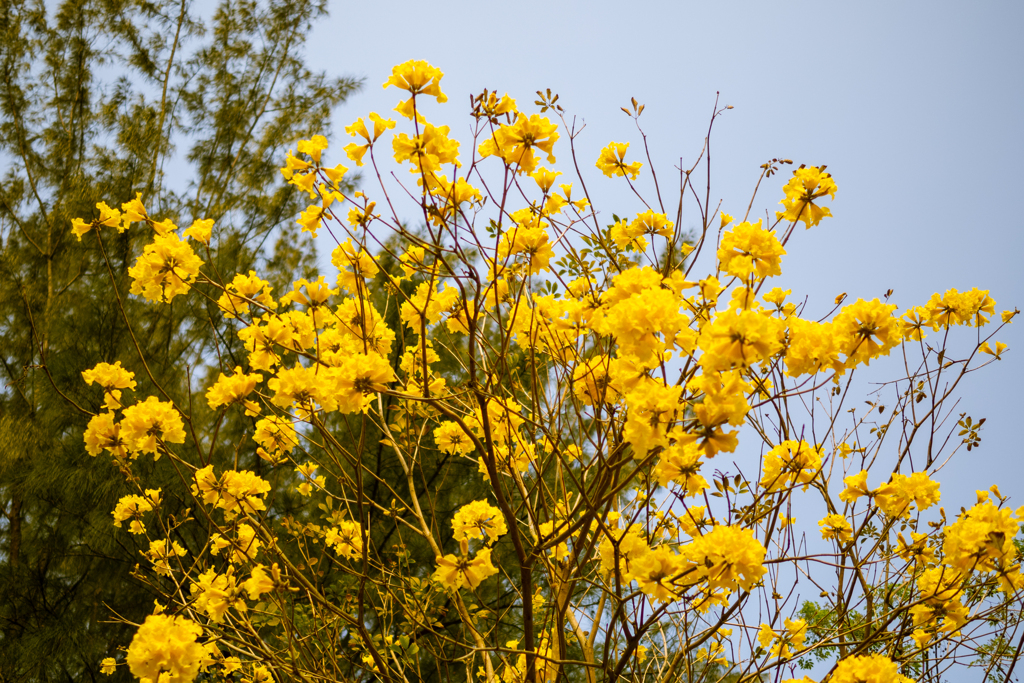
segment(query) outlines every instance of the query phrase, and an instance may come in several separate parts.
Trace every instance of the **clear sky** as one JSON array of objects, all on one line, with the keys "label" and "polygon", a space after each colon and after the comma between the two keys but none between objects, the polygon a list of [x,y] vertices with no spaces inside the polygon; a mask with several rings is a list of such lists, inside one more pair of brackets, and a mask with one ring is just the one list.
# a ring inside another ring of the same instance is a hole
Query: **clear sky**
[{"label": "clear sky", "polygon": [[[638,149],[640,135],[620,109],[634,97],[647,106],[641,119],[664,190],[681,158],[689,165],[699,152],[716,95],[734,108],[717,121],[712,142],[712,194],[725,211],[742,216],[763,162],[777,156],[812,165],[827,164],[840,189],[831,207],[833,218],[791,240],[779,284],[809,298],[809,312],[825,314],[839,292],[871,300],[891,290],[902,311],[952,287],[990,289],[999,310],[1024,306],[1024,281],[1019,264],[1024,248],[1018,202],[1024,193],[1024,40],[1024,4],[1017,2],[558,2],[377,1],[374,5],[333,2],[331,18],[311,35],[309,58],[333,74],[366,77],[365,88],[337,111],[332,146],[348,143],[342,127],[373,110],[385,115],[399,100],[399,91],[380,88],[395,63],[423,58],[446,73],[441,85],[450,100],[425,112],[431,122],[450,124],[465,153],[470,123],[468,97],[486,87],[511,94],[528,113],[536,90],[552,88],[568,112],[587,124],[577,146],[592,199],[604,218],[634,213],[641,207],[621,179],[605,179],[592,164],[608,141],[631,142],[631,158]],[[998,482],[1018,506],[1024,502],[1020,438],[1024,362],[1018,350],[1024,318],[999,335],[1012,349],[1002,361],[968,378],[960,410],[987,419],[980,450],[964,453],[939,476],[950,512],[974,503],[973,490]],[[754,209],[775,211],[783,178],[762,187]],[[555,148],[560,170],[568,170],[565,138]],[[640,185],[645,196],[654,195],[646,163]]]}]

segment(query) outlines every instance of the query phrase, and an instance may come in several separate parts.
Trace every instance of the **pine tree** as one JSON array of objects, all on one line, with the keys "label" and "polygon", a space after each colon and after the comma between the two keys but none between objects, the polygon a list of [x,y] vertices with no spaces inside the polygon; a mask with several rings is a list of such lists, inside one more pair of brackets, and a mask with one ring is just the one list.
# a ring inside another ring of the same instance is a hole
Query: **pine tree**
[{"label": "pine tree", "polygon": [[[302,50],[311,23],[326,12],[326,2],[223,0],[211,17],[186,0],[67,0],[54,7],[26,0],[0,0],[0,155],[6,168],[0,188],[0,481],[0,681],[96,680],[101,659],[126,640],[126,629],[109,623],[112,612],[136,623],[153,609],[153,595],[130,576],[140,557],[138,547],[112,531],[110,513],[119,497],[129,492],[108,461],[89,458],[80,437],[91,413],[100,408],[96,392],[83,384],[79,369],[118,360],[137,373],[141,397],[158,385],[183,400],[200,379],[179,369],[230,363],[239,341],[225,328],[214,302],[147,306],[129,297],[127,271],[152,233],[142,225],[100,243],[91,235],[79,242],[70,230],[72,218],[91,218],[100,199],[115,207],[140,193],[149,213],[185,226],[198,219],[215,219],[218,234],[206,259],[221,273],[245,272],[256,265],[285,284],[309,272],[316,260],[313,245],[292,227],[301,197],[285,189],[276,168],[294,140],[328,130],[331,111],[359,85],[354,79],[333,79],[306,66]],[[113,280],[121,304],[108,295]]]}]

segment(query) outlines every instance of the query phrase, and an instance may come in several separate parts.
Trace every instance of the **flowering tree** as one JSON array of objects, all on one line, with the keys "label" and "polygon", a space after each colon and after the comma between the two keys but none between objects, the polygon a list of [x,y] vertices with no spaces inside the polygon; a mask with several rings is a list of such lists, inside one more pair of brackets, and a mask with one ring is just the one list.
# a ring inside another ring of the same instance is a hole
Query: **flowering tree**
[{"label": "flowering tree", "polygon": [[[384,86],[403,90],[404,129],[374,113],[348,127],[347,157],[380,182],[373,192],[343,193],[344,166],[327,163],[325,137],[302,140],[284,162],[283,177],[313,201],[298,221],[307,232],[331,231],[337,277],[301,279],[279,297],[259,273],[223,274],[204,269],[203,256],[218,228],[202,219],[184,231],[148,215],[141,197],[73,224],[78,237],[98,240],[142,222],[157,233],[131,272],[134,294],[161,306],[178,297],[210,297],[235,327],[248,355],[212,370],[204,392],[182,406],[166,395],[130,396],[135,376],[117,364],[88,368],[82,377],[99,388],[85,443],[90,454],[108,456],[137,491],[113,509],[114,525],[140,545],[139,577],[162,596],[127,648],[103,664],[145,680],[191,681],[205,671],[247,681],[300,680],[672,681],[799,679],[801,667],[834,682],[937,680],[953,665],[977,665],[986,678],[1009,678],[1020,653],[1022,575],[1016,538],[1023,516],[995,486],[947,518],[934,474],[951,455],[978,445],[980,422],[952,417],[961,380],[1006,351],[988,329],[996,305],[985,290],[948,291],[904,312],[881,300],[837,301],[832,313],[816,321],[769,279],[778,275],[791,238],[828,218],[838,187],[824,167],[799,166],[786,180],[776,217],[738,221],[717,209],[693,181],[705,153],[681,171],[672,221],[653,167],[654,199],[644,199],[633,184],[645,167],[613,141],[597,155],[597,168],[633,188],[646,210],[604,226],[581,176],[575,131],[550,93],[540,95],[539,113],[524,114],[513,99],[486,91],[473,99],[474,139],[470,152],[424,117],[432,99],[444,103],[440,71],[422,61],[398,65]],[[152,458],[173,469],[191,494],[186,513],[167,514],[164,492],[148,488],[138,466]],[[869,413],[852,412],[862,366],[889,354],[903,358],[899,374],[871,396]],[[230,410],[249,417],[251,429],[241,441],[222,444],[219,426]],[[409,183],[389,185],[377,164],[382,153],[411,168]],[[555,144],[564,137],[578,183],[557,184]],[[687,236],[679,229],[684,202],[696,205],[701,232]],[[771,160],[753,192],[776,177],[790,160]],[[309,503],[285,515],[274,501],[296,494]],[[400,216],[414,206],[422,227],[410,230]]]}]

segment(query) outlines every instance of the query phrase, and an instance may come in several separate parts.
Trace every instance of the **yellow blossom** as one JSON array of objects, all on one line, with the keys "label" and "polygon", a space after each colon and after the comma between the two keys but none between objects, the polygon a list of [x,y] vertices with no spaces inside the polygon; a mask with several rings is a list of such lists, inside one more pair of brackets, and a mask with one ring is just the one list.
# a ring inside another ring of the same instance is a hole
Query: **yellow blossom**
[{"label": "yellow blossom", "polygon": [[124,232],[128,225],[122,222],[122,216],[121,212],[114,208],[109,207],[105,202],[100,202],[95,205],[99,212],[99,217],[89,222],[76,218],[72,220],[72,231],[80,242],[82,236],[94,228],[104,227],[112,227],[117,229],[119,233]]},{"label": "yellow blossom", "polygon": [[443,73],[438,69],[421,60],[410,60],[392,68],[392,74],[383,85],[385,89],[391,85],[410,93],[411,97],[394,109],[407,118],[413,119],[414,102],[417,95],[434,96],[439,103],[447,102],[447,96],[442,93],[439,86]]},{"label": "yellow blossom", "polygon": [[117,662],[115,658],[111,657],[107,657],[102,660],[100,669],[101,673],[108,676],[113,674],[116,670]]},{"label": "yellow blossom", "polygon": [[195,254],[188,243],[181,241],[174,233],[162,236],[158,235],[153,242],[145,247],[143,255],[138,258],[135,265],[128,272],[133,281],[130,290],[132,294],[141,295],[149,301],[169,303],[174,297],[187,292],[190,288],[190,283],[196,278],[203,263]]},{"label": "yellow blossom", "polygon": [[823,217],[832,215],[829,208],[817,206],[814,202],[827,195],[834,199],[837,187],[830,174],[824,172],[823,168],[808,167],[795,170],[793,176],[783,189],[786,196],[780,203],[785,207],[785,211],[776,213],[777,219],[795,222],[799,220],[804,221],[807,228],[817,225]]},{"label": "yellow blossom", "polygon": [[128,649],[126,660],[132,674],[139,678],[154,681],[165,680],[169,683],[192,683],[199,671],[199,665],[205,651],[196,641],[204,632],[200,626],[184,617],[173,617],[169,615],[154,614],[147,617],[136,633]]},{"label": "yellow blossom", "polygon": [[254,390],[256,385],[264,379],[260,372],[247,375],[242,373],[241,367],[236,367],[232,375],[221,374],[217,381],[207,392],[207,401],[211,408],[238,403],[244,405],[246,416],[255,416],[259,414],[260,410],[259,406],[247,398]]},{"label": "yellow blossom", "polygon": [[546,153],[548,162],[554,164],[556,160],[552,152],[554,143],[558,140],[557,124],[552,124],[548,119],[535,114],[527,117],[519,113],[514,124],[500,126],[491,137],[480,144],[479,151],[481,157],[498,156],[508,165],[514,167],[517,172],[531,174],[538,165],[534,150]]},{"label": "yellow blossom", "polygon": [[752,224],[745,221],[723,235],[717,254],[720,270],[744,280],[752,275],[759,280],[767,277],[781,274],[781,257],[787,253],[773,231],[766,230],[761,227],[762,221]]},{"label": "yellow blossom", "polygon": [[632,180],[636,180],[642,165],[639,161],[628,164],[624,162],[625,154],[630,144],[612,142],[601,151],[596,166],[608,177],[631,175]]},{"label": "yellow blossom", "polygon": [[153,453],[155,459],[159,459],[158,440],[165,443],[184,443],[185,438],[184,425],[176,408],[170,403],[162,401],[151,395],[143,402],[130,406],[124,410],[124,417],[121,423],[121,435],[130,450],[137,454],[146,453]]},{"label": "yellow blossom", "polygon": [[475,589],[483,581],[498,572],[491,561],[491,549],[486,547],[479,550],[472,559],[465,556],[457,557],[451,554],[436,558],[438,567],[432,577],[448,589],[456,591],[464,587]]},{"label": "yellow blossom", "polygon": [[83,381],[90,385],[95,382],[103,389],[105,397],[104,407],[110,410],[114,410],[122,407],[120,400],[123,388],[133,390],[137,387],[134,378],[134,373],[122,368],[119,360],[113,364],[99,363],[94,368],[82,372]]},{"label": "yellow blossom", "polygon": [[852,540],[852,534],[853,530],[849,521],[840,514],[829,514],[818,523],[821,528],[821,534],[823,539],[827,540],[834,539],[839,543],[846,543]]},{"label": "yellow blossom", "polygon": [[482,539],[490,545],[507,532],[505,520],[501,513],[497,508],[482,500],[478,500],[462,506],[456,513],[452,520],[452,527],[454,531],[454,540],[459,541],[474,539]]},{"label": "yellow blossom", "polygon": [[213,219],[196,219],[191,226],[184,231],[184,236],[194,239],[204,244],[208,245],[210,240],[212,228],[214,221]]}]

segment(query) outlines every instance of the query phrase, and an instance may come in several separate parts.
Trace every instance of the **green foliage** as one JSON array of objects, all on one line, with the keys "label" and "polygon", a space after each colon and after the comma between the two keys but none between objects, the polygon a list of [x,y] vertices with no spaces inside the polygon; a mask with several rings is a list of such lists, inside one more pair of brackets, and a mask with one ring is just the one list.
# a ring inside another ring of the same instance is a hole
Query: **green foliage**
[{"label": "green foliage", "polygon": [[[127,271],[151,235],[143,224],[100,244],[92,235],[78,242],[71,231],[71,219],[94,217],[97,197],[115,207],[141,193],[151,214],[185,225],[203,217],[216,220],[219,238],[203,257],[217,272],[232,273],[258,267],[282,285],[306,274],[315,262],[314,248],[291,225],[302,198],[284,190],[275,168],[286,147],[312,130],[328,131],[331,110],[359,85],[351,79],[333,79],[306,66],[302,47],[312,21],[326,12],[326,2],[299,3],[223,0],[211,17],[200,16],[211,7],[179,0],[99,0],[52,3],[0,0],[0,153],[5,169],[0,195],[0,451],[0,681],[97,678],[100,661],[129,631],[106,623],[113,612],[136,622],[152,610],[153,595],[129,576],[141,558],[132,538],[111,534],[111,509],[127,488],[110,464],[87,456],[80,435],[100,401],[96,390],[82,384],[80,368],[118,360],[138,373],[140,393],[153,390],[154,382],[188,405],[187,393],[201,386],[204,365],[231,369],[239,356],[239,342],[216,314],[215,297],[161,307],[141,306],[127,296]],[[175,506],[177,478],[172,469],[155,467],[152,476]],[[221,433],[240,435],[245,426],[228,420]],[[113,281],[120,301],[108,296]]]}]

